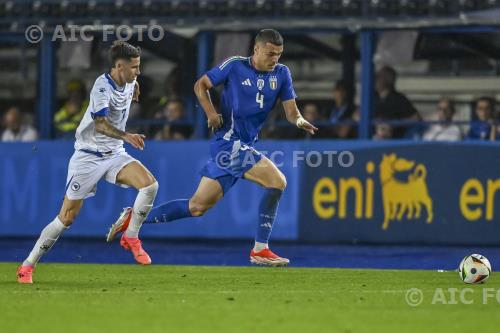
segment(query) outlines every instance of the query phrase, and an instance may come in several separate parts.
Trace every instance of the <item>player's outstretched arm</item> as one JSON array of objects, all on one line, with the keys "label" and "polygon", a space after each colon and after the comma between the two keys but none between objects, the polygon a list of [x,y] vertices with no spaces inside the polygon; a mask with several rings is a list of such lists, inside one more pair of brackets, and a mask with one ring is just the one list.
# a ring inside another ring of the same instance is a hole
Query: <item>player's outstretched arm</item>
[{"label": "player's outstretched arm", "polygon": [[94,120],[96,131],[101,134],[117,139],[120,139],[131,144],[135,148],[142,150],[144,149],[144,140],[145,136],[141,134],[134,134],[119,130],[108,122],[105,117],[96,117]]},{"label": "player's outstretched arm", "polygon": [[208,127],[215,131],[223,125],[222,117],[216,110],[210,98],[209,89],[213,87],[211,81],[206,74],[195,83],[194,87],[194,91],[207,117]]},{"label": "player's outstretched arm", "polygon": [[296,104],[295,98],[282,102],[285,111],[287,120],[291,123],[296,125],[297,127],[306,131],[313,135],[318,129],[303,118]]}]

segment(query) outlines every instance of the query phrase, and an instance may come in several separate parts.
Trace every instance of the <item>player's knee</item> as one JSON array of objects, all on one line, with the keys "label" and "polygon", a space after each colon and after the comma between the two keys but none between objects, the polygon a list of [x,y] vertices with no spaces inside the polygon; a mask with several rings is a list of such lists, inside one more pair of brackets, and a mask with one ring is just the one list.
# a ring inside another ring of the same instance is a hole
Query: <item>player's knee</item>
[{"label": "player's knee", "polygon": [[287,185],[287,181],[286,178],[282,173],[280,176],[280,181],[279,186],[278,188],[282,190],[286,190],[285,189]]},{"label": "player's knee", "polygon": [[75,211],[71,210],[67,211],[63,214],[59,214],[59,218],[62,223],[66,226],[68,226],[72,225],[72,224],[76,218],[77,214]]},{"label": "player's knee", "polygon": [[268,184],[270,185],[266,187],[279,189],[281,190],[285,190],[287,183],[286,177],[280,172],[277,176],[272,178],[271,184]]},{"label": "player's knee", "polygon": [[193,217],[198,217],[204,215],[204,214],[209,208],[209,207],[202,205],[190,205],[190,212]]},{"label": "player's knee", "polygon": [[156,182],[156,191],[158,187],[158,184],[155,178],[152,176],[148,174],[147,176],[143,177],[140,178],[138,182],[138,188],[141,190],[145,188],[147,188],[155,184]]},{"label": "player's knee", "polygon": [[158,191],[159,185],[157,181],[153,178],[154,181],[151,183],[141,188],[139,191],[143,193],[149,197],[153,197],[152,198],[156,197],[156,195]]},{"label": "player's knee", "polygon": [[213,205],[210,205],[205,203],[199,202],[195,200],[190,200],[189,204],[189,208],[190,212],[193,217],[198,217],[204,215],[204,213],[210,209]]}]

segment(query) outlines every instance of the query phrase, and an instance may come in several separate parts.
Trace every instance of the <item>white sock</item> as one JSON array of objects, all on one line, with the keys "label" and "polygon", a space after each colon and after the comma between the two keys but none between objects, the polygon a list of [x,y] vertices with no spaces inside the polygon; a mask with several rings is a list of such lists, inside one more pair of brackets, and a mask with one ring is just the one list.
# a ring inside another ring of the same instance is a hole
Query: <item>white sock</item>
[{"label": "white sock", "polygon": [[156,182],[148,186],[140,189],[135,201],[132,211],[132,215],[130,223],[126,231],[126,236],[129,237],[137,238],[141,227],[143,222],[151,209],[157,193],[159,186],[157,182]]},{"label": "white sock", "polygon": [[259,252],[267,248],[268,248],[268,243],[264,243],[258,242],[256,240],[253,250],[255,252]]},{"label": "white sock", "polygon": [[48,252],[53,245],[59,237],[68,227],[63,224],[56,215],[56,218],[43,229],[38,240],[27,258],[23,263],[23,266],[28,266],[26,265],[34,266],[46,252]]}]

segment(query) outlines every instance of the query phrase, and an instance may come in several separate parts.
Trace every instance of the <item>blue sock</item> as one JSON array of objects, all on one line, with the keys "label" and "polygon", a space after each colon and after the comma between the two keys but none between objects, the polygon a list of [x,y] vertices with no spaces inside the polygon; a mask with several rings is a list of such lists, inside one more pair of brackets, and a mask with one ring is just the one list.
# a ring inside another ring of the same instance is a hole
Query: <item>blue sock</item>
[{"label": "blue sock", "polygon": [[158,206],[154,207],[150,212],[147,218],[143,223],[164,223],[187,217],[192,217],[192,216],[189,210],[189,199],[180,199],[178,200],[173,200]]},{"label": "blue sock", "polygon": [[272,229],[273,225],[275,219],[278,206],[283,190],[271,188],[266,189],[260,203],[259,208],[259,218],[256,239],[257,242],[268,243]]}]

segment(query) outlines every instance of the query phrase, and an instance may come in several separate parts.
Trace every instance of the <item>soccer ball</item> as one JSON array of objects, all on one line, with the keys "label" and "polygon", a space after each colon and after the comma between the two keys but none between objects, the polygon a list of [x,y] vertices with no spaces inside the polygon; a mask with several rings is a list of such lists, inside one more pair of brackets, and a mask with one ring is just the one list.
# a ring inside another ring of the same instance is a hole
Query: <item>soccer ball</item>
[{"label": "soccer ball", "polygon": [[488,279],[492,271],[490,262],[487,258],[479,254],[472,254],[465,257],[460,263],[458,272],[460,277],[464,282],[468,284],[483,283]]}]

